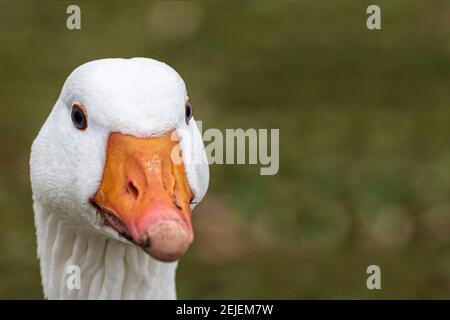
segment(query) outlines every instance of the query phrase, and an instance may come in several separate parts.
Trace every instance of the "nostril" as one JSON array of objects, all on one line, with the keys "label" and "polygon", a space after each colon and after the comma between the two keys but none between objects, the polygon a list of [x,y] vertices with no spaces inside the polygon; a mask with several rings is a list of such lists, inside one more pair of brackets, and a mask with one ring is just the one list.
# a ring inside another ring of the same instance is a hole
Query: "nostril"
[{"label": "nostril", "polygon": [[126,191],[127,189],[127,192],[133,195],[133,197],[137,199],[139,195],[139,191],[135,184],[130,180],[127,184]]}]

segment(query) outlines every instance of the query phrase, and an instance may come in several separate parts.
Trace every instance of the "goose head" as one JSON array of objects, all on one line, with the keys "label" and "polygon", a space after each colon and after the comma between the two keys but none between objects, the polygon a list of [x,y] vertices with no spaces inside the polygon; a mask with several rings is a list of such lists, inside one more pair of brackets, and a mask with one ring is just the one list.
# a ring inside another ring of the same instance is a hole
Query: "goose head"
[{"label": "goose head", "polygon": [[175,261],[183,255],[193,240],[193,231],[191,221],[191,210],[204,196],[208,187],[209,173],[201,135],[192,116],[192,109],[183,80],[171,67],[158,61],[144,58],[127,59],[105,59],[89,62],[75,69],[66,80],[60,95],[49,116],[33,143],[30,163],[33,200],[76,228],[93,231],[123,242],[139,246],[159,261]]}]

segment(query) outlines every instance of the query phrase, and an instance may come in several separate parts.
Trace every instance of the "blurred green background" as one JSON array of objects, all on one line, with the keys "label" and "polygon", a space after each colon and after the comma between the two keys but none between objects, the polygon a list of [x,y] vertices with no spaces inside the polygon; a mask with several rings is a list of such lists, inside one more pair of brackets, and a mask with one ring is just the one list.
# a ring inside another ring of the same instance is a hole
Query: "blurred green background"
[{"label": "blurred green background", "polygon": [[[178,298],[314,298],[450,298],[450,40],[450,1],[246,1],[242,2],[56,1],[3,1],[0,6],[0,298],[42,299],[34,230],[28,165],[30,146],[58,96],[64,80],[73,69],[84,62],[105,57],[151,57],[164,61],[176,69],[186,82],[197,120],[203,120],[203,128],[280,128],[280,170],[276,176],[260,176],[258,165],[212,165],[210,188],[205,199],[194,212],[195,242],[180,264],[177,276]],[[82,28],[79,32],[66,30],[66,8],[70,3],[81,6]],[[368,4],[380,4],[382,12],[382,31],[369,31],[366,26]],[[366,289],[366,267],[372,264],[380,265],[382,274],[382,291]]]}]

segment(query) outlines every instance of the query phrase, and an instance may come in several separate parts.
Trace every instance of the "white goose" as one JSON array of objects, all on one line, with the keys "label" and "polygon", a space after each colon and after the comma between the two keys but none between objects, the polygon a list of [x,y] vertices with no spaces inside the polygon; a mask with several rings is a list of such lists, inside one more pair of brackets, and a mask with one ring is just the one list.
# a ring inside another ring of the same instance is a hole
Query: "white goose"
[{"label": "white goose", "polygon": [[[204,196],[208,187],[209,173],[201,135],[195,123],[183,80],[171,67],[155,60],[142,58],[127,59],[106,59],[89,62],[79,67],[69,76],[53,109],[32,145],[30,164],[39,257],[44,294],[48,299],[176,299],[175,276],[177,261],[186,251],[193,239],[190,211]],[[79,289],[66,285],[72,266],[79,266],[81,285]]]}]

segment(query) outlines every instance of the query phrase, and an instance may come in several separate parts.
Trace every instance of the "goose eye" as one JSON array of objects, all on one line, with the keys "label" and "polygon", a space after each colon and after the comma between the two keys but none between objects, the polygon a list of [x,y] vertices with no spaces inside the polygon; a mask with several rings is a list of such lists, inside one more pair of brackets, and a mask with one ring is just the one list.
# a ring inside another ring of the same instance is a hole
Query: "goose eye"
[{"label": "goose eye", "polygon": [[190,102],[191,101],[187,101],[186,103],[185,110],[185,114],[186,124],[189,124],[189,120],[192,118],[193,112],[192,106]]},{"label": "goose eye", "polygon": [[72,107],[71,117],[74,125],[77,129],[83,130],[87,128],[87,117],[83,107],[82,106],[78,104],[74,104]]}]

